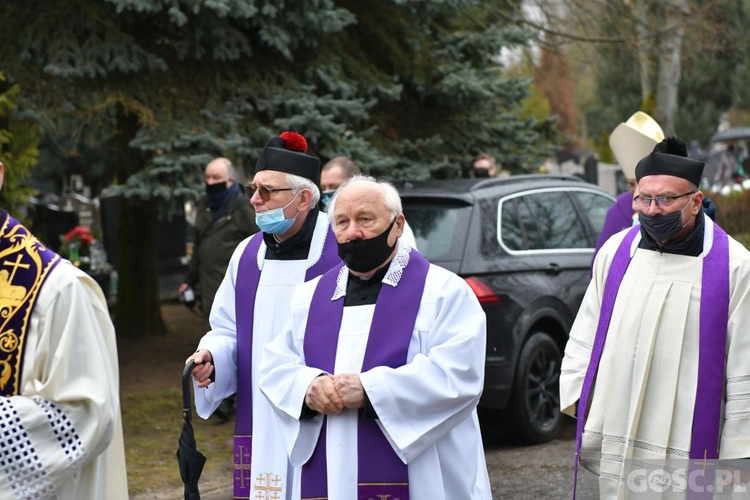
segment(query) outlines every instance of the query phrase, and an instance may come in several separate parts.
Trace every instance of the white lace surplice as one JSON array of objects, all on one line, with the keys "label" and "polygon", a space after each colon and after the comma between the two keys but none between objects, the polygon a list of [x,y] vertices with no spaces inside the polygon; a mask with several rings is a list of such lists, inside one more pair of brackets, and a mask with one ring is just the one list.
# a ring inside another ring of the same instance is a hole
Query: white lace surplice
[{"label": "white lace surplice", "polygon": [[[601,498],[621,498],[623,493],[623,472],[628,459],[688,459],[697,382],[702,258],[666,254],[640,249],[635,252],[619,290],[593,391],[583,437],[581,465],[600,475]],[[746,250],[730,238],[730,315],[727,344],[727,393],[720,445],[720,458],[750,457],[750,355],[750,338],[747,326],[750,319],[750,261]],[[561,408],[573,416],[573,405],[577,402],[594,340],[604,283],[612,257],[624,234],[620,233],[606,244],[595,264],[594,277],[572,329],[563,360],[561,380]],[[705,249],[711,248],[711,236],[706,238]],[[707,218],[706,231],[714,229]]]}]

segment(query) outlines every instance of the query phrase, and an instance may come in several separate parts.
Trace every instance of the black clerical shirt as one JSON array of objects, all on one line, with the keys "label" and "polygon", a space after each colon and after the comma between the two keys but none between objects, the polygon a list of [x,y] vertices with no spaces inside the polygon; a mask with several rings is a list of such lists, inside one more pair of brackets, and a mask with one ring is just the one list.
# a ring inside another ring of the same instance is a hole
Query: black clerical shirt
[{"label": "black clerical shirt", "polygon": [[350,273],[348,279],[345,301],[344,306],[372,305],[376,303],[379,292],[382,286],[382,281],[388,271],[389,265],[385,265],[372,276],[366,279],[359,278]]},{"label": "black clerical shirt", "polygon": [[316,207],[310,210],[307,217],[299,231],[295,234],[282,242],[278,242],[273,234],[263,233],[264,242],[266,243],[267,249],[265,258],[268,260],[305,260],[308,258],[311,242],[314,232],[319,211]]}]

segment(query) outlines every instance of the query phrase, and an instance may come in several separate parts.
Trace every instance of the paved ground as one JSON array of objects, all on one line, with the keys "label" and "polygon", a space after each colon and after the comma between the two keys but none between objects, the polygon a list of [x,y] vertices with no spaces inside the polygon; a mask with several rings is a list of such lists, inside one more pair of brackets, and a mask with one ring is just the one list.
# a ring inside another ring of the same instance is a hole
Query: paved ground
[{"label": "paved ground", "polygon": [[[572,420],[567,420],[558,438],[547,444],[531,446],[512,446],[489,438],[485,444],[486,455],[494,499],[513,500],[557,500],[571,498],[573,473],[574,435],[575,429]],[[229,477],[202,477],[200,484],[201,499],[206,500],[231,500],[232,496]],[[599,497],[595,477],[583,469],[579,473],[578,500],[591,500]],[[133,497],[133,500],[179,500],[183,498],[182,487]]]},{"label": "paved ground", "polygon": [[[493,498],[515,500],[554,500],[570,498],[575,440],[573,420],[566,418],[565,423],[557,439],[547,444],[521,447],[508,445],[488,422],[483,422],[486,458],[493,492]],[[195,346],[205,330],[202,317],[176,302],[165,302],[162,308],[162,314],[171,331],[181,333],[147,338],[137,342],[128,342],[120,346],[120,365],[126,375],[120,378],[123,391],[131,391],[146,387],[152,390],[173,385],[176,372],[180,373],[186,356]],[[231,499],[231,475],[226,470],[213,476],[204,474],[200,482],[201,498],[205,500],[220,500]],[[579,478],[579,500],[597,499],[596,481],[590,473],[581,470]],[[169,488],[131,497],[135,500],[178,500],[184,498],[182,488]],[[133,369],[143,363],[149,366],[148,370]],[[227,435],[231,434],[231,427],[227,427]],[[231,422],[222,425],[234,426]]]}]

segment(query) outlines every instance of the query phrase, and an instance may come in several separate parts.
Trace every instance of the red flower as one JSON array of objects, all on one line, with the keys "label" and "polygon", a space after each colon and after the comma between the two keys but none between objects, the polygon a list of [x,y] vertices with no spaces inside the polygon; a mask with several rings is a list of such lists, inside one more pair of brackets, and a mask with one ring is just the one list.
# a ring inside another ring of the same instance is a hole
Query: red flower
[{"label": "red flower", "polygon": [[75,239],[80,240],[84,244],[91,244],[94,239],[88,227],[84,226],[76,226],[63,236],[66,242],[70,242]]}]

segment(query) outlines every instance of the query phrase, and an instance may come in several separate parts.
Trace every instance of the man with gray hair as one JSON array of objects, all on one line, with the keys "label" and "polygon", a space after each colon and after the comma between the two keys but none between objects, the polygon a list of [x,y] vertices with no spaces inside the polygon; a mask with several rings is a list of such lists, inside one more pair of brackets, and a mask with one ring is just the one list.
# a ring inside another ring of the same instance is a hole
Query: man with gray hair
[{"label": "man with gray hair", "polygon": [[[346,180],[361,173],[360,169],[354,160],[343,156],[337,156],[328,161],[323,167],[321,171],[321,200],[320,205],[322,210],[326,210],[337,189],[344,184]],[[411,228],[405,219],[401,242],[408,244],[412,248],[417,249],[417,245],[416,238]]]},{"label": "man with gray hair", "polygon": [[195,395],[197,414],[206,419],[218,407],[222,400],[237,391],[237,409],[235,425],[235,441],[234,498],[260,498],[273,491],[274,498],[287,499],[293,496],[295,471],[289,463],[272,409],[258,389],[258,363],[262,346],[269,342],[281,331],[294,286],[319,275],[339,263],[335,239],[326,216],[319,216],[318,205],[319,159],[307,154],[307,142],[301,134],[285,132],[267,142],[256,165],[253,182],[244,188],[256,212],[256,223],[262,232],[248,238],[238,245],[217,293],[210,317],[211,329],[200,342],[197,351],[188,358],[198,365],[192,371],[196,386]]},{"label": "man with gray hair", "polygon": [[292,464],[301,468],[301,492],[292,499],[322,498],[342,500],[357,498],[408,498],[412,500],[491,499],[491,494],[476,408],[483,387],[486,328],[485,314],[466,282],[453,273],[429,263],[420,253],[399,241],[405,221],[398,192],[388,183],[357,175],[340,187],[330,204],[328,212],[343,263],[295,290],[283,332],[265,347],[261,358],[260,389],[273,405]]}]

